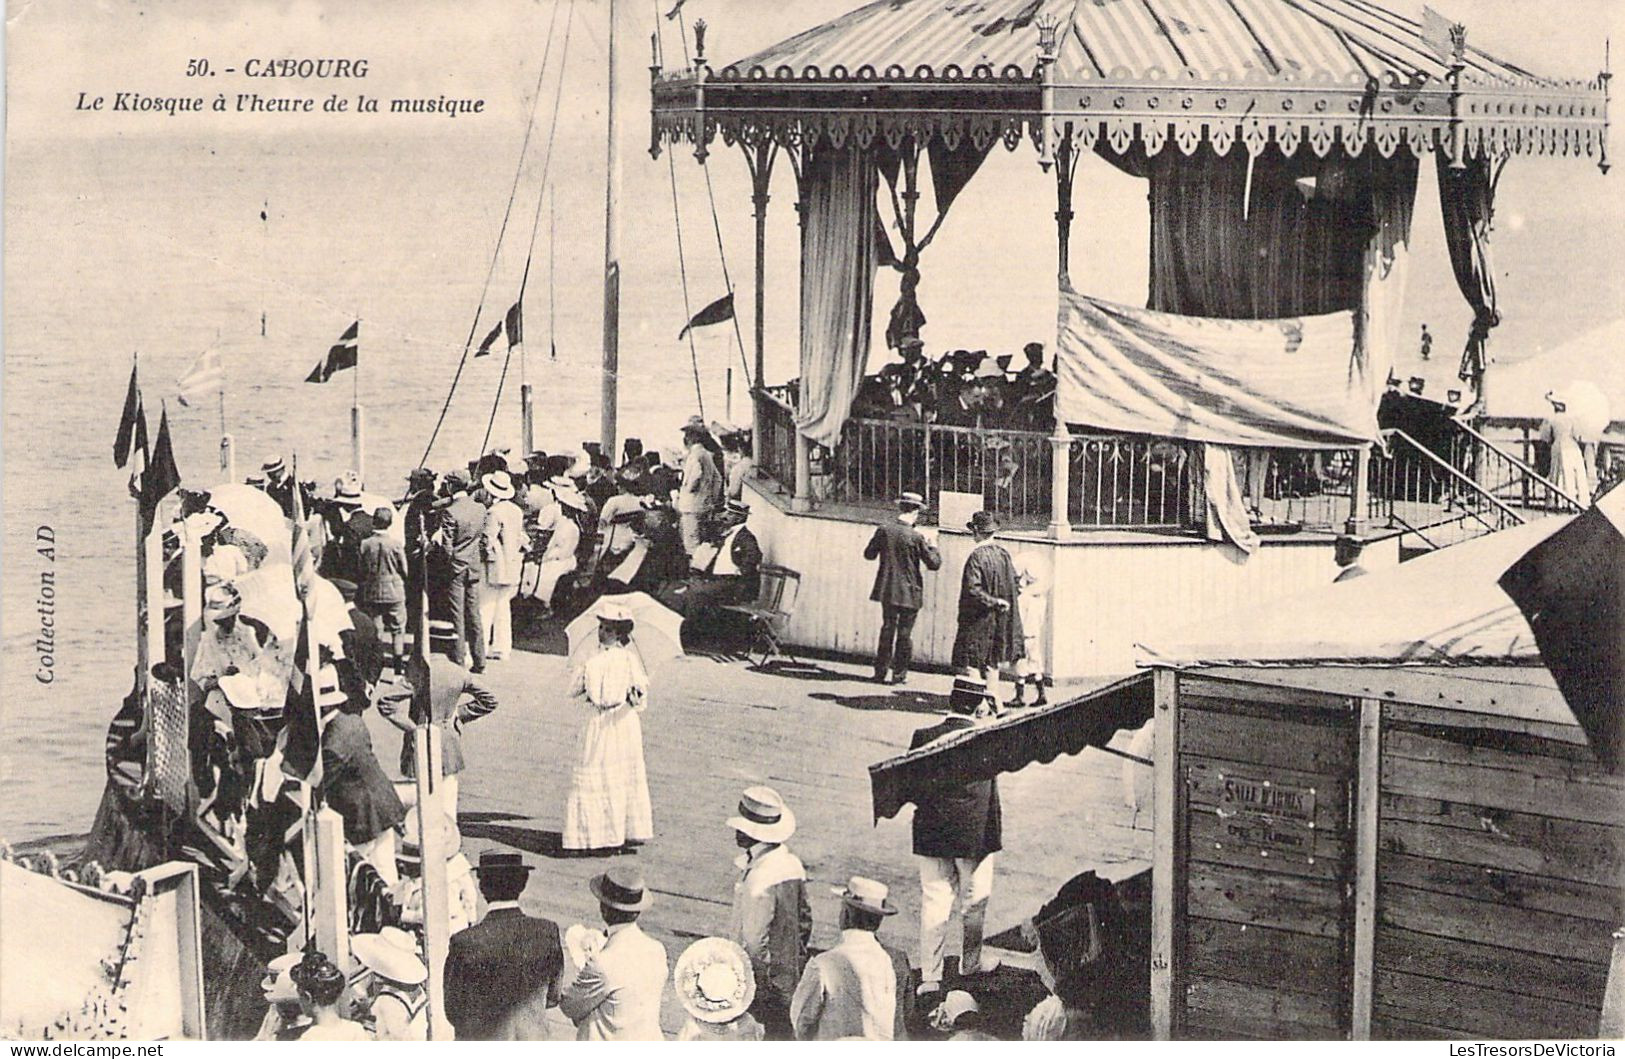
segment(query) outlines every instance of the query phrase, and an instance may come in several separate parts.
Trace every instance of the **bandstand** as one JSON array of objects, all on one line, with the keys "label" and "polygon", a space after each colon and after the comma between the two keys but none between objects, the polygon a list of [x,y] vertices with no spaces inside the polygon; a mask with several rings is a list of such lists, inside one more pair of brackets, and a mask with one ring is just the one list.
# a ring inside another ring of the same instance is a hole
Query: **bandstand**
[{"label": "bandstand", "polygon": [[[1489,452],[1460,467],[1406,450],[1410,439],[1379,431],[1376,410],[1396,346],[1420,164],[1433,156],[1452,271],[1474,320],[1463,340],[1463,372],[1480,383],[1498,313],[1489,239],[1497,177],[1512,154],[1589,157],[1605,170],[1609,73],[1573,82],[1540,77],[1468,45],[1466,28],[1347,0],[1005,0],[967,6],[944,0],[880,0],[732,64],[712,66],[700,22],[692,67],[670,73],[652,65],[652,152],[687,144],[703,164],[719,144],[740,149],[751,173],[756,230],[754,528],[769,559],[803,574],[789,642],[841,652],[868,652],[878,626],[861,549],[883,505],[904,488],[921,491],[934,508],[946,494],[967,494],[1004,516],[1006,545],[1050,572],[1050,660],[1057,678],[1128,672],[1135,644],[1250,601],[1258,606],[1333,580],[1337,537],[1361,537],[1367,569],[1398,563],[1404,535],[1471,518],[1480,533],[1564,507],[1560,495],[1510,463],[1523,508],[1483,487]],[[997,146],[1016,151],[1027,140],[1054,181],[1059,315],[1052,335],[1059,379],[1053,432],[855,417],[852,407],[872,348],[876,272],[936,267],[926,250],[956,198]],[[1072,288],[1068,268],[1077,163],[1088,152],[1148,184],[1151,228],[1148,307],[1113,306]],[[785,386],[765,379],[763,282],[770,176],[781,155],[794,171],[801,236],[800,377]],[[929,579],[915,640],[920,660],[945,664],[953,641],[957,574],[971,543],[953,524],[942,526],[945,571]],[[1416,466],[1464,494],[1406,486]],[[917,216],[924,169],[938,215]]]}]

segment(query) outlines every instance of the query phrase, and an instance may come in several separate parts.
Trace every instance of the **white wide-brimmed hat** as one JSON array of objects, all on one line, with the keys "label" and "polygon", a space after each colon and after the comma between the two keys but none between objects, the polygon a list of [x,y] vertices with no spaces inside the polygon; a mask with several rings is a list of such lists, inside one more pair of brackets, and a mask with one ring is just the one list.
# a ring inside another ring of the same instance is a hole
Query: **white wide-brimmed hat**
[{"label": "white wide-brimmed hat", "polygon": [[417,985],[427,980],[428,972],[422,960],[417,956],[415,939],[405,931],[397,927],[384,927],[378,933],[353,935],[351,939],[352,954],[368,969],[382,978],[405,985]]},{"label": "white wide-brimmed hat", "polygon": [[586,510],[586,501],[573,480],[564,476],[555,476],[548,481],[548,486],[557,501],[560,505],[580,510]]},{"label": "white wide-brimmed hat", "polygon": [[744,949],[735,942],[721,937],[707,937],[693,943],[679,957],[672,976],[675,990],[685,1010],[699,1022],[722,1024],[735,1020],[747,1012],[754,999],[755,980],[751,961]]},{"label": "white wide-brimmed hat", "polygon": [[515,495],[515,490],[510,475],[505,471],[496,471],[484,475],[481,479],[481,486],[490,495],[496,499],[501,500],[512,499]]},{"label": "white wide-brimmed hat", "polygon": [[741,794],[737,814],[729,818],[728,826],[761,842],[782,843],[790,838],[796,827],[796,818],[777,791],[764,785],[748,788]]},{"label": "white wide-brimmed hat", "polygon": [[272,959],[267,965],[266,974],[261,984],[265,1000],[269,1003],[293,1004],[298,1001],[297,987],[292,983],[290,972],[303,959],[303,953],[297,951],[280,955]]},{"label": "white wide-brimmed hat", "polygon": [[888,917],[896,913],[897,909],[889,900],[889,887],[875,880],[853,875],[846,887],[832,887],[833,892],[845,903],[861,910]]}]

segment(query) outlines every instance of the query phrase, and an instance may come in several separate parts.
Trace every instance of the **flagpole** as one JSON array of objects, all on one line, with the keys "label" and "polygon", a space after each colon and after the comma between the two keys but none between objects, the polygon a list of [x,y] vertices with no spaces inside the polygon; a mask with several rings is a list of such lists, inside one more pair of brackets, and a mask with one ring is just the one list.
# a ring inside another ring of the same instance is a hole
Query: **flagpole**
[{"label": "flagpole", "polygon": [[621,180],[621,169],[617,138],[616,77],[617,65],[617,0],[608,0],[608,31],[607,170],[606,175],[602,374],[601,385],[601,441],[604,452],[612,454],[616,451],[618,385],[618,343],[620,290],[620,272],[619,259],[620,225],[618,203]]},{"label": "flagpole", "polygon": [[352,448],[352,465],[359,480],[365,482],[363,438],[363,409],[359,402],[360,359],[359,354],[359,326],[361,319],[358,313],[355,318],[356,342],[356,362],[354,367],[351,418]]},{"label": "flagpole", "polygon": [[[141,502],[138,497],[135,504],[136,598],[137,667],[138,671],[137,688],[142,697],[143,711],[145,704],[145,694],[150,670],[146,632],[147,582],[148,578],[145,528]],[[132,351],[132,377],[137,378],[138,416],[144,418],[144,410],[140,410],[138,377],[139,361],[139,351]],[[145,470],[146,453],[140,452],[141,464],[140,471],[132,471],[131,481],[135,480],[136,474]],[[131,460],[137,455],[132,445]]]}]

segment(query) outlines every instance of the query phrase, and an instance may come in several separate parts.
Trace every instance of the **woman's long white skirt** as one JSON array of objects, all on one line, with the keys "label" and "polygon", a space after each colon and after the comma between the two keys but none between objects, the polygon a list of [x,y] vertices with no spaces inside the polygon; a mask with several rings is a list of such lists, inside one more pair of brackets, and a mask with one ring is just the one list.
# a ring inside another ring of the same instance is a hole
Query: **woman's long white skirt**
[{"label": "woman's long white skirt", "polygon": [[600,849],[620,846],[629,840],[646,841],[653,837],[651,804],[642,746],[641,722],[636,710],[625,704],[604,711],[588,705],[592,715],[582,729],[566,807],[562,844],[565,849]]}]

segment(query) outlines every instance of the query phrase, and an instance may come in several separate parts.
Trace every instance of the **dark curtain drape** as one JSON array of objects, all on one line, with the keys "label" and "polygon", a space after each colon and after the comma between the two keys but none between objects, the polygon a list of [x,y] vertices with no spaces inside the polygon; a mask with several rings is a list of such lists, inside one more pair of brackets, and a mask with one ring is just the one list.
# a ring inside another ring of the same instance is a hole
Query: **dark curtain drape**
[{"label": "dark curtain drape", "polygon": [[1460,364],[1459,377],[1479,387],[1488,362],[1486,348],[1489,332],[1501,322],[1498,311],[1490,244],[1495,188],[1504,160],[1482,155],[1469,159],[1464,168],[1454,168],[1447,153],[1437,152],[1436,162],[1445,235],[1452,267],[1459,289],[1475,314]]},{"label": "dark curtain drape", "polygon": [[893,224],[902,246],[894,247],[885,225],[877,220],[879,265],[897,270],[903,277],[899,299],[891,313],[885,338],[888,348],[896,348],[904,337],[917,336],[927,320],[916,299],[920,256],[940,228],[954,200],[985,161],[993,142],[978,147],[967,139],[951,147],[936,138],[929,141],[923,152],[928,162],[936,213],[930,227],[921,234],[914,206],[918,185],[918,162],[922,152],[917,139],[909,137],[896,150],[882,143],[875,148],[876,167],[888,184],[893,205]]}]

